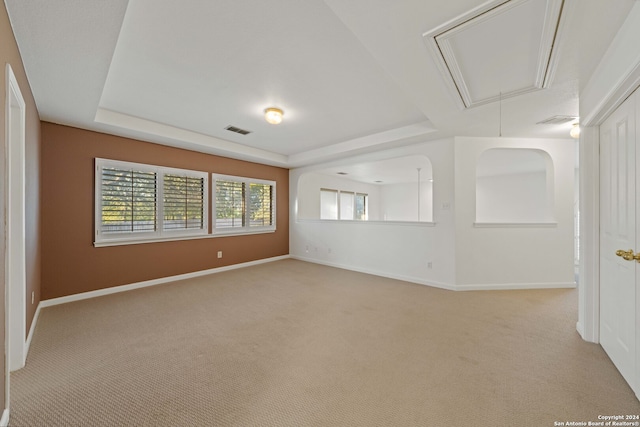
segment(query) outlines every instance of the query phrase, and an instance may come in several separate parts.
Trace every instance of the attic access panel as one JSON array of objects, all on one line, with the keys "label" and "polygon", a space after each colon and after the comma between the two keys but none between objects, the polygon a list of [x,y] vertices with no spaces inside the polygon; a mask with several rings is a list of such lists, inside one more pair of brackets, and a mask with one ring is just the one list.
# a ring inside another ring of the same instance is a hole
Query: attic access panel
[{"label": "attic access panel", "polygon": [[469,108],[485,104],[545,88],[550,84],[555,67],[556,49],[560,31],[563,0],[493,0],[424,34],[423,39],[433,54],[449,89],[462,108]]}]

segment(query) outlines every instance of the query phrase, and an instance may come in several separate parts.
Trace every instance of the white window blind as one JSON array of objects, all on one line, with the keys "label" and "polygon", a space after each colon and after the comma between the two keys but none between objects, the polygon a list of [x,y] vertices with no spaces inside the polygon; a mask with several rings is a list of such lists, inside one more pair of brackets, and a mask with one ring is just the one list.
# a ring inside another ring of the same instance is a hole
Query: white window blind
[{"label": "white window blind", "polygon": [[249,193],[249,227],[268,227],[273,225],[273,212],[274,208],[273,191],[273,185],[262,183],[249,183],[250,192]]},{"label": "white window blind", "polygon": [[207,227],[204,223],[205,213],[204,198],[205,200],[204,187],[204,178],[200,177],[190,176],[186,174],[164,174],[164,187],[163,196],[164,208],[163,213],[164,215],[163,226],[165,230],[181,230],[202,229]]},{"label": "white window blind", "polygon": [[214,233],[242,233],[266,231],[272,231],[276,229],[275,196],[276,187],[275,182],[234,176],[218,175],[213,175],[215,186],[214,208],[215,214]]},{"label": "white window blind", "polygon": [[356,193],[349,191],[321,188],[320,191],[320,219],[339,220],[368,220],[368,194]]},{"label": "white window blind", "polygon": [[321,189],[321,200],[320,207],[321,205],[320,219],[338,219],[338,191],[329,189]]},{"label": "white window blind", "polygon": [[208,191],[208,173],[96,158],[96,201],[95,240],[96,245],[140,242],[208,233],[207,207]]},{"label": "white window blind", "polygon": [[101,215],[100,232],[105,233],[123,233],[156,232],[156,211],[157,207],[156,190],[156,173],[150,171],[136,170],[137,168],[127,168],[105,167],[101,169]]},{"label": "white window blind", "polygon": [[244,208],[245,202],[245,198],[244,183],[242,182],[225,179],[215,179],[215,185],[216,193],[215,198],[216,204],[215,229],[226,229],[243,228],[245,224],[245,212]]},{"label": "white window blind", "polygon": [[340,191],[340,205],[339,203],[340,210],[340,220],[354,220],[354,193],[350,192],[344,192]]}]

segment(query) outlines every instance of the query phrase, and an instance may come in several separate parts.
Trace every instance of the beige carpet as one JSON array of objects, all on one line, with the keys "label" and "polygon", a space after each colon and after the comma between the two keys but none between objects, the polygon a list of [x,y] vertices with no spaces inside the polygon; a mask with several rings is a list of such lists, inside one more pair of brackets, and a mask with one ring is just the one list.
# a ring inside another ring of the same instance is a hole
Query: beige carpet
[{"label": "beige carpet", "polygon": [[555,421],[597,421],[598,415],[640,414],[640,404],[599,346],[583,342],[575,331],[577,298],[576,290],[491,291],[457,293],[293,260],[286,260],[190,280],[42,309],[26,367],[11,376],[11,426],[553,426]]}]

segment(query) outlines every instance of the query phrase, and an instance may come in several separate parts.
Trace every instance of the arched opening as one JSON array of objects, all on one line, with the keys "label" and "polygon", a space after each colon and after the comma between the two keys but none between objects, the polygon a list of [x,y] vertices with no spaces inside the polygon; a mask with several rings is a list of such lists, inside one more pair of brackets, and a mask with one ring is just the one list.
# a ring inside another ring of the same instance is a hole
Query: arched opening
[{"label": "arched opening", "polygon": [[549,154],[542,150],[536,149],[506,148],[495,148],[484,151],[479,157],[476,166],[476,223],[512,223],[549,222],[554,220],[554,189],[553,162]]},{"label": "arched opening", "polygon": [[433,222],[433,169],[430,161],[425,155],[415,155],[372,162],[335,166],[307,173],[301,176],[298,184],[297,219],[305,219],[423,222]]}]

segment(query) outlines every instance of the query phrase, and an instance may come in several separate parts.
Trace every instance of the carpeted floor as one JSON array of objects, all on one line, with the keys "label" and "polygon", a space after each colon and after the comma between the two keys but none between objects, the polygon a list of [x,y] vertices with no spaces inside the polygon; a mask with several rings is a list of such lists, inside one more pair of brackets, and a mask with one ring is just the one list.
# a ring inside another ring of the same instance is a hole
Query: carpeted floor
[{"label": "carpeted floor", "polygon": [[575,330],[578,293],[574,290],[545,290],[453,292],[292,260],[285,260],[185,281],[46,308],[42,310],[25,368],[11,375],[11,426],[519,426],[552,426],[569,421],[598,421],[598,415],[640,414],[640,403],[599,346],[582,341]]}]

